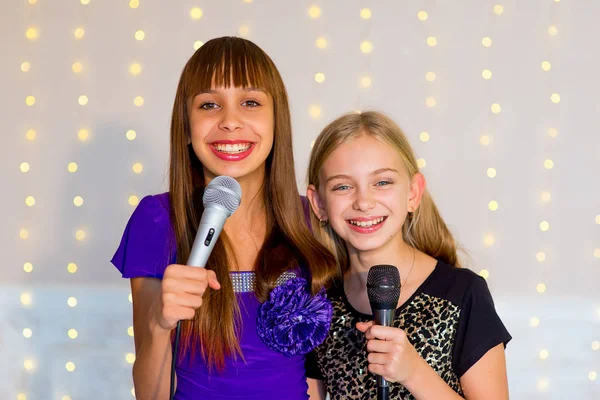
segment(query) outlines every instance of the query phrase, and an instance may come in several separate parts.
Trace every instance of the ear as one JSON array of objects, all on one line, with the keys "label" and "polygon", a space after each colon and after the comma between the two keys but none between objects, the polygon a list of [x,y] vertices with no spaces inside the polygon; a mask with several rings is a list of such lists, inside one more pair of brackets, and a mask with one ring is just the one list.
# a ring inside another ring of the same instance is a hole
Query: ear
[{"label": "ear", "polygon": [[323,203],[321,198],[315,186],[310,184],[307,188],[307,197],[309,201],[311,207],[313,211],[319,220],[326,220],[328,219],[326,210]]},{"label": "ear", "polygon": [[407,210],[410,212],[414,212],[419,206],[421,199],[426,188],[426,181],[424,176],[420,173],[416,173],[413,177],[411,181],[408,201],[407,206]]}]

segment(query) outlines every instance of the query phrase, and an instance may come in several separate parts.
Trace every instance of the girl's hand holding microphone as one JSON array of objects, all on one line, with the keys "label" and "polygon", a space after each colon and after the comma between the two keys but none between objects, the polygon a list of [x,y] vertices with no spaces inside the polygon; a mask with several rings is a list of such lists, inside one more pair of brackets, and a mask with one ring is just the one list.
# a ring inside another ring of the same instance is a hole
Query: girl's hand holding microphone
[{"label": "girl's hand holding microphone", "polygon": [[202,304],[202,297],[207,289],[209,287],[215,290],[220,289],[220,284],[217,279],[215,272],[207,269],[177,264],[171,264],[166,268],[161,285],[162,292],[155,310],[155,322],[161,328],[169,331],[175,328],[179,320],[189,320],[194,318],[195,312]]},{"label": "girl's hand holding microphone", "polygon": [[367,340],[368,362],[368,370],[372,373],[381,376],[389,382],[398,382],[404,385],[415,373],[423,364],[427,365],[410,342],[405,332],[398,328],[376,325],[372,321],[356,323],[357,329],[364,333]]}]

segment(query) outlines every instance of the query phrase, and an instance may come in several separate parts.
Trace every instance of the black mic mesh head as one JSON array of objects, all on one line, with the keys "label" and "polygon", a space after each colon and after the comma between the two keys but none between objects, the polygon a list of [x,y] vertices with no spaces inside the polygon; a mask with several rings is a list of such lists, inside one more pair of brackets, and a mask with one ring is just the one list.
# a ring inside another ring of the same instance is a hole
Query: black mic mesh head
[{"label": "black mic mesh head", "polygon": [[400,277],[398,269],[394,266],[390,265],[377,265],[370,268],[367,277],[367,291],[369,300],[372,304],[393,303],[395,309],[400,296]]},{"label": "black mic mesh head", "polygon": [[239,184],[235,179],[228,176],[219,176],[211,180],[211,181],[204,190],[203,201],[204,208],[207,208],[211,205],[219,205],[227,209],[231,215],[236,210],[240,204],[242,192]]}]

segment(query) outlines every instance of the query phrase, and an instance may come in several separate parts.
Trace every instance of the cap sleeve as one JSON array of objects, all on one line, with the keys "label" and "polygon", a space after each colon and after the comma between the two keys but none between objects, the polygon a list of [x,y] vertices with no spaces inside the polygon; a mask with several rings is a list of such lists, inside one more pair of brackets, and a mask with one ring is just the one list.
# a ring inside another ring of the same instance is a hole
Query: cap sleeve
[{"label": "cap sleeve", "polygon": [[168,265],[175,262],[176,254],[176,248],[169,215],[168,205],[163,204],[160,196],[167,197],[166,193],[162,195],[144,197],[140,202],[129,219],[122,237],[120,244],[111,260],[112,264],[121,272],[123,278],[146,277],[153,277],[162,279],[165,270]]},{"label": "cap sleeve", "polygon": [[454,368],[459,378],[491,349],[501,343],[505,346],[512,338],[497,313],[485,279],[476,275],[467,289],[462,303],[459,322],[456,335],[453,359]]}]

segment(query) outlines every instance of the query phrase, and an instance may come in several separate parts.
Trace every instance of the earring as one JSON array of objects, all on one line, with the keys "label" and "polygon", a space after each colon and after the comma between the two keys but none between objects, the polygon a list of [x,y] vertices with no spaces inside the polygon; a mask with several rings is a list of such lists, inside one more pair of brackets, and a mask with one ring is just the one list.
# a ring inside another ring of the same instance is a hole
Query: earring
[{"label": "earring", "polygon": [[323,219],[319,218],[320,226],[323,227],[327,225],[329,221],[327,219]]}]

